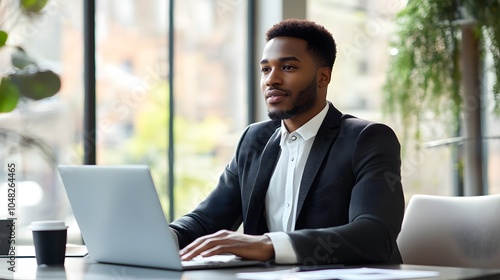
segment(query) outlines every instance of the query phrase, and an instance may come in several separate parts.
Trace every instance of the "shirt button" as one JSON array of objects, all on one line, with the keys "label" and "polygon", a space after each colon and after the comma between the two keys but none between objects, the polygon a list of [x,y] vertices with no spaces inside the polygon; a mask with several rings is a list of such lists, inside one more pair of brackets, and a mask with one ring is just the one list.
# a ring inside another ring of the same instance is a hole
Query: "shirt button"
[{"label": "shirt button", "polygon": [[290,207],[290,205],[291,204],[287,203],[287,207]]},{"label": "shirt button", "polygon": [[293,158],[292,156],[291,161],[294,161],[294,157]]},{"label": "shirt button", "polygon": [[293,135],[292,137],[291,135],[291,140],[294,141],[297,139],[297,136]]}]

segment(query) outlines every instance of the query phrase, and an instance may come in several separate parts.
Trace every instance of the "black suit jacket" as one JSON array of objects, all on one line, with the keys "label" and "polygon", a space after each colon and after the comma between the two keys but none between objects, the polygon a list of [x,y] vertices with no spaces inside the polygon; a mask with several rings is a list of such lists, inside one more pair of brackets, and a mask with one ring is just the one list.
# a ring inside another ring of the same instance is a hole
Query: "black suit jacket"
[{"label": "black suit jacket", "polygon": [[[396,243],[396,238],[400,230],[405,207],[400,175],[400,145],[394,132],[385,125],[362,120],[340,112],[330,103],[329,110],[316,136],[306,164],[299,191],[295,231],[288,233],[301,263],[311,265],[330,263],[358,264],[379,263],[402,263]],[[234,157],[224,170],[215,189],[194,211],[171,223],[171,227],[178,236],[181,248],[201,236],[223,229],[235,230],[243,223],[245,233],[259,235],[268,232],[265,216],[265,195],[280,152],[280,121],[266,121],[250,125],[242,135]]]}]

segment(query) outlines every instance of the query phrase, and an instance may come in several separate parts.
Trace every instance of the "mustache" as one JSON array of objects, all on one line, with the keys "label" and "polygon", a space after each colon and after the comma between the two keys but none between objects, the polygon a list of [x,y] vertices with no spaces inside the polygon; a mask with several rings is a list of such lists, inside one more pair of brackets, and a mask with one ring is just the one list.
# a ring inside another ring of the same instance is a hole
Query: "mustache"
[{"label": "mustache", "polygon": [[269,93],[274,92],[281,92],[285,94],[286,95],[291,95],[291,91],[283,88],[277,87],[270,87],[265,90],[266,97]]},{"label": "mustache", "polygon": [[279,87],[270,87],[265,91],[273,91],[271,90],[277,91],[288,92],[290,91]]}]

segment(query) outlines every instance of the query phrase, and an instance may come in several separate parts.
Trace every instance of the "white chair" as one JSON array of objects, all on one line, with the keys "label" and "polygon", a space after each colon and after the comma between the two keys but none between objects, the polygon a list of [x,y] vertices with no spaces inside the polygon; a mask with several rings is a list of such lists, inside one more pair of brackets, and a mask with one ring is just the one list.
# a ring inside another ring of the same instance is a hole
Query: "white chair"
[{"label": "white chair", "polygon": [[500,268],[500,195],[471,196],[463,197],[453,197],[422,195],[418,194],[412,197],[407,207],[402,226],[397,242],[403,259],[403,263],[410,264],[483,268]]}]

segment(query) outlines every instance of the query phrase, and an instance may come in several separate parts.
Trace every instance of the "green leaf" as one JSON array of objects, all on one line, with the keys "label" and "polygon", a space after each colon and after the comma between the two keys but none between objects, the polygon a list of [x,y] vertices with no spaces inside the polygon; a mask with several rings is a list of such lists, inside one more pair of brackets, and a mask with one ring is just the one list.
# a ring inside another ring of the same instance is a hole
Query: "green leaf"
[{"label": "green leaf", "polygon": [[3,47],[6,43],[8,37],[8,33],[2,30],[0,30],[0,47]]},{"label": "green leaf", "polygon": [[12,65],[20,69],[23,69],[29,66],[33,66],[37,64],[36,63],[32,58],[28,56],[22,48],[16,48],[16,51],[11,54],[11,61]]},{"label": "green leaf", "polygon": [[36,67],[31,67],[16,71],[10,76],[12,83],[18,88],[21,95],[31,99],[38,100],[53,96],[60,90],[61,84],[60,78],[57,74],[52,71],[48,70],[41,70]]},{"label": "green leaf", "polygon": [[22,0],[20,4],[21,4],[21,7],[25,12],[30,13],[39,13],[46,5],[48,1],[49,0]]},{"label": "green leaf", "polygon": [[19,92],[17,88],[10,81],[7,77],[3,77],[0,82],[0,113],[10,112],[16,108],[19,98]]}]

